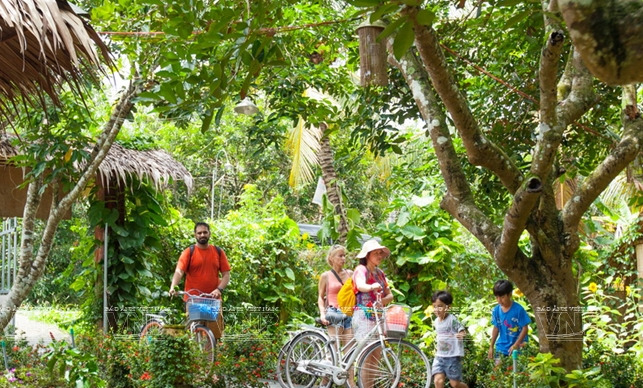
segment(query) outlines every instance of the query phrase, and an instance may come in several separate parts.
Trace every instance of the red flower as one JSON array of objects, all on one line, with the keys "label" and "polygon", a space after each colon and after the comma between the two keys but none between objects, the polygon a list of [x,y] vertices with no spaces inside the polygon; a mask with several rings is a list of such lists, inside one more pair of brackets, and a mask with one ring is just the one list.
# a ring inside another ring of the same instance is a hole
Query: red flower
[{"label": "red flower", "polygon": [[151,378],[151,374],[150,376],[149,372],[146,371],[141,375],[140,380],[150,380]]},{"label": "red flower", "polygon": [[12,349],[14,352],[19,350],[19,346],[15,345],[15,347],[14,345]]}]

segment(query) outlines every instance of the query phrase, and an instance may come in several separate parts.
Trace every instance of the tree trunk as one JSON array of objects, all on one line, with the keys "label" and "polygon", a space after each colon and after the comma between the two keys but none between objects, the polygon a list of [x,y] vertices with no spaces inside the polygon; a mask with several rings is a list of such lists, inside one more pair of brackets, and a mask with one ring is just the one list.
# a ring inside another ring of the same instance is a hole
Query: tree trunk
[{"label": "tree trunk", "polygon": [[555,257],[544,258],[536,252],[531,258],[517,257],[510,266],[499,264],[500,268],[516,285],[525,295],[529,302],[533,311],[538,332],[540,351],[545,353],[550,352],[561,361],[561,365],[568,370],[580,369],[582,364],[583,330],[582,311],[577,290],[577,280],[571,268],[552,267],[551,263],[557,262]]},{"label": "tree trunk", "polygon": [[338,232],[339,234],[337,243],[345,245],[348,233],[348,224],[345,209],[342,202],[342,197],[341,190],[338,184],[338,180],[336,171],[333,165],[334,158],[332,149],[326,131],[327,128],[325,124],[321,124],[323,127],[323,134],[320,141],[320,148],[318,156],[322,172],[322,178],[327,189],[327,195],[330,202],[333,205],[335,213],[339,218]]},{"label": "tree trunk", "polygon": [[[98,139],[88,162],[75,186],[60,200],[54,194],[48,218],[40,238],[40,245],[34,259],[33,253],[34,243],[34,227],[35,213],[40,203],[42,196],[39,192],[42,185],[42,177],[38,177],[28,185],[26,203],[24,211],[21,244],[18,262],[19,269],[14,283],[0,312],[0,329],[4,329],[44,271],[49,253],[54,242],[54,238],[57,226],[90,181],[95,178],[98,167],[107,154],[127,115],[133,106],[133,99],[138,93],[138,83],[131,83],[128,90],[124,93]],[[52,193],[58,193],[55,183]]]}]

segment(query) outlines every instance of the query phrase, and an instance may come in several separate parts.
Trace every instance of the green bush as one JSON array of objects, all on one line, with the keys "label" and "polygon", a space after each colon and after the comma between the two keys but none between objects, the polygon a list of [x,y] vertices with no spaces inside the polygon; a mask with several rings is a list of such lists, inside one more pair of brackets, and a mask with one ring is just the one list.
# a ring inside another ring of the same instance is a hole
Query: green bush
[{"label": "green bush", "polygon": [[215,363],[215,372],[220,379],[219,387],[231,386],[256,387],[264,387],[264,382],[260,380],[273,377],[277,351],[275,348],[279,343],[270,332],[250,329],[244,329],[239,333],[233,336],[234,339],[224,340],[219,346]]},{"label": "green bush", "polygon": [[599,344],[595,344],[586,353],[583,362],[583,367],[588,369],[598,367],[603,378],[610,383],[610,387],[617,388],[643,387],[643,367],[636,354],[632,352],[616,353],[611,350],[604,347]]}]

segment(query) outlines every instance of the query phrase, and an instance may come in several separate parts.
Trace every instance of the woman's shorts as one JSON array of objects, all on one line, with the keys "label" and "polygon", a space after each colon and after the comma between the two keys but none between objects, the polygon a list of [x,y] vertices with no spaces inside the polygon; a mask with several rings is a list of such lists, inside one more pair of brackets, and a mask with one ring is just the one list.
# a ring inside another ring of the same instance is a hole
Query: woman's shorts
[{"label": "woman's shorts", "polygon": [[352,318],[348,316],[343,313],[335,307],[331,306],[326,309],[326,313],[325,317],[327,321],[329,321],[331,325],[338,327],[342,327],[343,329],[347,329],[351,328],[351,324]]}]

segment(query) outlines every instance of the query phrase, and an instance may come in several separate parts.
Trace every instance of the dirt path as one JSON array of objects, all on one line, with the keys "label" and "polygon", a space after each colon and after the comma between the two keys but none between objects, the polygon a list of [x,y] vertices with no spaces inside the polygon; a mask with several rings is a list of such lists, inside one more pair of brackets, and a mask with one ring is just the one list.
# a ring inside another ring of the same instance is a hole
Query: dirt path
[{"label": "dirt path", "polygon": [[27,339],[31,345],[35,345],[39,343],[48,344],[52,342],[51,335],[53,335],[56,340],[63,340],[70,341],[70,334],[62,330],[54,325],[38,321],[31,319],[32,313],[28,311],[24,311],[18,310],[15,315],[16,336]]}]

